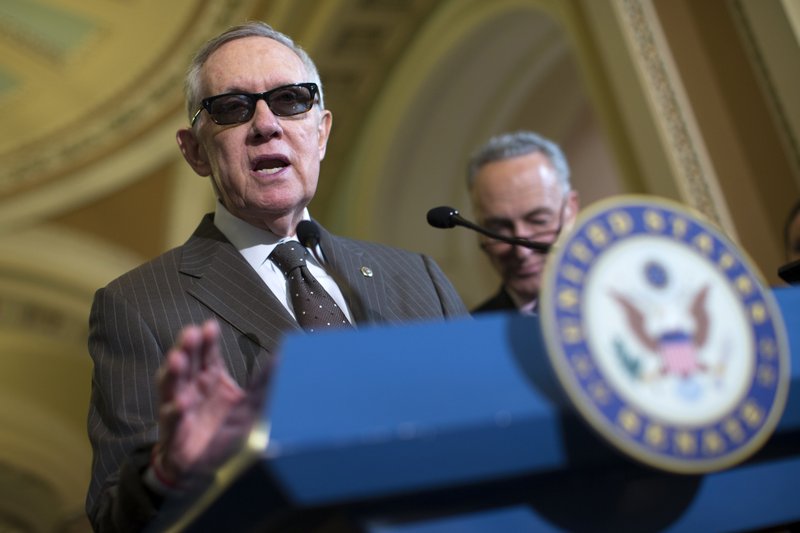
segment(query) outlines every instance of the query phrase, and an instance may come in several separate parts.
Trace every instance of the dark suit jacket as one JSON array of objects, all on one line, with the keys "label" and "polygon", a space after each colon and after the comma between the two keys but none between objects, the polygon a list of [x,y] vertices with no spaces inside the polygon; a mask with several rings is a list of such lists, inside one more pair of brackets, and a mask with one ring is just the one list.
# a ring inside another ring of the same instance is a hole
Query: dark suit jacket
[{"label": "dark suit jacket", "polygon": [[493,296],[476,307],[471,311],[473,314],[477,314],[489,312],[508,311],[517,309],[515,304],[506,290],[502,286],[499,291]]},{"label": "dark suit jacket", "polygon": [[[158,400],[154,388],[154,376],[181,326],[214,318],[220,323],[222,353],[233,378],[244,387],[270,365],[285,332],[301,329],[236,249],[213,224],[213,216],[207,215],[187,243],[121,276],[96,293],[90,317],[89,350],[94,363],[88,430],[94,452],[91,483],[87,499],[87,511],[96,530],[138,530],[152,518],[160,502],[141,483],[141,474],[147,464],[147,446],[156,441]],[[462,301],[434,261],[426,256],[380,245],[334,236],[322,229],[320,242],[329,270],[336,273],[357,324],[395,322],[461,316],[467,313]],[[368,278],[360,269],[367,266],[374,274]]]}]

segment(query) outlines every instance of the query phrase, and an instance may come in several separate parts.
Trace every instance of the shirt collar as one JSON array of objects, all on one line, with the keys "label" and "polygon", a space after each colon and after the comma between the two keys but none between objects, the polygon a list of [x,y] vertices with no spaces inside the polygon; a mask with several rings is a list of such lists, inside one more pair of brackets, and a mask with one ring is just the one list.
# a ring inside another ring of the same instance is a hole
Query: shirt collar
[{"label": "shirt collar", "polygon": [[538,313],[538,298],[530,301],[525,301],[507,287],[505,289],[517,309],[521,314],[526,315],[533,315]]},{"label": "shirt collar", "polygon": [[[221,202],[217,201],[214,216],[214,224],[254,268],[260,267],[268,258],[277,245],[288,240],[297,240],[294,234],[287,237],[280,237],[269,231],[254,226],[235,216],[229,212]],[[302,220],[311,220],[307,207],[303,212]]]}]

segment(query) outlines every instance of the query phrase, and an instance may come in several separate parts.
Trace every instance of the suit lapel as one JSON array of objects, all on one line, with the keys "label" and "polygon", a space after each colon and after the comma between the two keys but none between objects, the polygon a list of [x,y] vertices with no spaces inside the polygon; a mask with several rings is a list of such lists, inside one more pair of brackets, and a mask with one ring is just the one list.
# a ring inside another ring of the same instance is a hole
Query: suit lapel
[{"label": "suit lapel", "polygon": [[284,333],[293,329],[300,329],[298,325],[266,286],[263,281],[236,249],[213,224],[212,215],[207,215],[185,246],[181,266],[181,273],[196,278],[187,291],[225,321],[271,353],[275,353]]},{"label": "suit lapel", "polygon": [[385,321],[387,299],[384,279],[381,272],[379,261],[350,240],[331,235],[328,231],[321,227],[321,236],[320,243],[327,262],[332,270],[331,274],[336,280],[346,299],[356,323],[360,324]]}]

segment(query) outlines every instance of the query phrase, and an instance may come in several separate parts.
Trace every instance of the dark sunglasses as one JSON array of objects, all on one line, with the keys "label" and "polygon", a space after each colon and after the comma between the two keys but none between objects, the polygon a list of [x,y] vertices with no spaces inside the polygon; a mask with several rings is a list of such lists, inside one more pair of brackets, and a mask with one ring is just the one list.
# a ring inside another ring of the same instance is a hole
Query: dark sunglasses
[{"label": "dark sunglasses", "polygon": [[209,97],[202,100],[201,105],[192,118],[191,125],[193,126],[202,110],[206,109],[211,119],[218,125],[226,125],[243,123],[248,121],[253,117],[258,100],[263,99],[273,114],[281,117],[297,115],[308,111],[312,108],[318,93],[318,86],[314,83],[297,83],[278,87],[262,93],[228,93]]}]

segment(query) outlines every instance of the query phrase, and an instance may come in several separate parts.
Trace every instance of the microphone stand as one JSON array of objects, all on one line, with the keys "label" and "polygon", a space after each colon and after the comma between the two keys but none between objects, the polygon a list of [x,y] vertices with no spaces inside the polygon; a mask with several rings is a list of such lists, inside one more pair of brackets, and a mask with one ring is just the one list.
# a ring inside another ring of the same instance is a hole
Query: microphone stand
[{"label": "microphone stand", "polygon": [[550,251],[551,244],[533,241],[516,237],[509,237],[497,234],[487,229],[477,225],[463,218],[457,212],[452,215],[451,219],[456,225],[460,225],[466,227],[493,239],[517,246],[522,246],[539,252],[546,253]]},{"label": "microphone stand", "polygon": [[448,206],[439,206],[429,210],[427,214],[427,221],[433,227],[445,229],[460,225],[484,235],[490,238],[510,244],[527,248],[543,253],[548,253],[552,246],[550,243],[544,243],[516,237],[509,237],[498,234],[475,224],[460,216],[458,210]]}]

